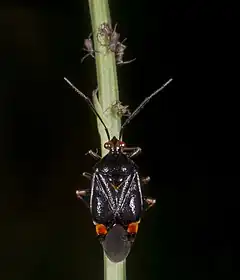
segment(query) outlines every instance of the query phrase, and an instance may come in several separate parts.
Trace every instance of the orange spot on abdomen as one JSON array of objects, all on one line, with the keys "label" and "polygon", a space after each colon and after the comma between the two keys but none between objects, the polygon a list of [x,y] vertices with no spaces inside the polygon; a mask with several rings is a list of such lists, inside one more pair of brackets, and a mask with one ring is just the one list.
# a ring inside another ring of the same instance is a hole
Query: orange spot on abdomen
[{"label": "orange spot on abdomen", "polygon": [[97,235],[106,235],[107,234],[107,230],[105,226],[106,225],[101,224],[97,224],[96,227],[96,231]]},{"label": "orange spot on abdomen", "polygon": [[139,223],[137,222],[133,222],[135,223],[130,223],[128,226],[127,232],[131,234],[134,233],[136,234],[138,232],[138,228],[139,224],[138,226]]}]

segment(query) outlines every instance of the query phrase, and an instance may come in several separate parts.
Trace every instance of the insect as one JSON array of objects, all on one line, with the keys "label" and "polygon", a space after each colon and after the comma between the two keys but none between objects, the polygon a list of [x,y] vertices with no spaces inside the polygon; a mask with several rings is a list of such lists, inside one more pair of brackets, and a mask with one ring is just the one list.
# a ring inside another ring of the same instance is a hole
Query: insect
[{"label": "insect", "polygon": [[82,56],[81,63],[89,56],[93,56],[91,57],[95,58],[94,53],[99,52],[95,50],[94,51],[93,45],[92,38],[91,40],[92,34],[91,32],[86,40],[85,38],[84,41],[84,46],[83,50],[87,52],[87,53],[83,58]]},{"label": "insect", "polygon": [[114,115],[116,115],[121,118],[121,117],[125,116],[123,117],[129,117],[131,114],[130,110],[127,108],[130,106],[126,105],[124,106],[121,101],[118,100],[114,102],[109,108],[105,110],[105,112],[110,109],[111,109]]},{"label": "insect", "polygon": [[[117,22],[115,25],[113,30],[112,27],[107,23],[102,23],[99,28],[99,30],[98,35],[101,36],[106,36],[109,41],[113,33],[116,34],[116,32]],[[117,35],[120,36],[120,35],[121,34]]]},{"label": "insect", "polygon": [[165,88],[173,79],[170,79],[161,87],[154,92],[141,103],[125,121],[122,125],[118,138],[116,137],[111,138],[108,129],[89,98],[80,91],[66,78],[64,79],[88,104],[93,112],[104,126],[108,140],[103,147],[109,151],[103,158],[97,153],[91,150],[87,153],[98,161],[93,168],[93,174],[84,172],[82,175],[91,180],[91,187],[88,189],[76,191],[77,198],[89,200],[89,206],[93,222],[95,226],[96,234],[106,254],[111,261],[116,262],[123,261],[129,253],[136,236],[142,216],[145,211],[156,203],[155,199],[143,196],[143,185],[149,183],[150,177],[142,178],[140,175],[139,168],[132,159],[141,153],[141,147],[127,147],[125,142],[122,141],[123,131],[126,126],[143,108],[154,96]]},{"label": "insect", "polygon": [[124,52],[126,48],[126,46],[121,43],[119,43],[118,45],[117,43],[115,55],[116,57],[116,63],[119,65],[128,64],[134,61],[135,60],[137,59],[135,57],[134,59],[127,61],[123,61],[123,58]]},{"label": "insect", "polygon": [[[116,61],[117,64],[120,65],[127,64],[132,62],[137,59],[135,57],[134,59],[127,61],[123,61],[124,50],[128,47],[122,43],[128,39],[126,38],[121,42],[119,41],[120,37],[120,33],[117,33],[116,30],[117,25],[116,23],[113,30],[108,23],[102,23],[100,26],[98,34],[98,38],[101,37],[105,37],[108,43],[104,46],[107,46],[109,50],[115,53]],[[99,38],[99,42],[103,45],[104,45],[101,41]]]}]

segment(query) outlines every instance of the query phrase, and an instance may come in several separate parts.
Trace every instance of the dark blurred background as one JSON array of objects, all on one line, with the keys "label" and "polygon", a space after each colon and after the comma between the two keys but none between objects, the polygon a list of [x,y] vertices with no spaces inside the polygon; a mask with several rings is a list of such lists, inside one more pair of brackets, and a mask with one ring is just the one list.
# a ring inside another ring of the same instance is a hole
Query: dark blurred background
[{"label": "dark blurred background", "polygon": [[[132,109],[170,77],[175,81],[160,95],[156,97],[126,129],[125,140],[128,144],[142,147],[144,153],[136,159],[143,175],[153,178],[146,192],[157,199],[157,205],[144,218],[135,244],[127,261],[127,280],[158,279],[166,280],[189,279],[239,279],[239,266],[237,262],[239,237],[238,223],[239,154],[239,113],[238,64],[237,27],[231,2],[211,4],[207,1],[110,1],[113,23],[118,22],[122,38],[128,37],[125,59],[138,58],[134,63],[118,68],[121,100]],[[80,174],[84,171],[90,172],[95,161],[84,155],[91,148],[96,149],[100,145],[95,118],[85,103],[62,81],[65,75],[70,79],[84,92],[90,94],[96,84],[94,60],[89,58],[81,65],[83,39],[87,37],[91,30],[87,1],[72,1],[55,4],[33,1],[21,5],[17,2],[9,1],[0,7],[0,30],[1,34],[0,53],[1,76],[0,91],[0,173],[0,280],[29,280],[56,279],[60,280],[103,279],[102,250],[97,240],[88,210],[75,196],[75,189],[90,185]]]}]

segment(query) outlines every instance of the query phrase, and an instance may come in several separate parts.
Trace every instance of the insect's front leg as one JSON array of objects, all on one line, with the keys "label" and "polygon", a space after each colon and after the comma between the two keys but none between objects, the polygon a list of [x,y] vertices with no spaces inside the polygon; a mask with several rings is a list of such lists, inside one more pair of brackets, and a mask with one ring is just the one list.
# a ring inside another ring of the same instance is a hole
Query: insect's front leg
[{"label": "insect's front leg", "polygon": [[142,150],[140,147],[127,147],[123,149],[123,151],[130,152],[130,154],[128,154],[129,158],[135,157],[136,156],[140,154]]},{"label": "insect's front leg", "polygon": [[90,150],[84,155],[89,155],[93,157],[93,158],[97,160],[101,159],[101,156],[96,152],[92,152],[94,151]]},{"label": "insect's front leg", "polygon": [[86,178],[90,180],[92,179],[92,174],[91,174],[87,172],[83,172],[82,175]]}]

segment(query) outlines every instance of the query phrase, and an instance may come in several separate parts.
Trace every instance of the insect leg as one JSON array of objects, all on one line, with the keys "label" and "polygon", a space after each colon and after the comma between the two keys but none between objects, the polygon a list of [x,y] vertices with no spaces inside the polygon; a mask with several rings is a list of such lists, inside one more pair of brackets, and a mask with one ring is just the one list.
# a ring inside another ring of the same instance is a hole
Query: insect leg
[{"label": "insect leg", "polygon": [[151,198],[147,197],[144,198],[145,205],[144,206],[144,210],[146,211],[150,208],[156,204],[156,199]]},{"label": "insect leg", "polygon": [[76,194],[77,198],[82,199],[90,194],[90,190],[89,189],[86,189],[82,190],[76,190]]},{"label": "insect leg", "polygon": [[100,53],[100,51],[95,50],[89,51],[88,49],[84,48],[83,49],[83,50],[89,52],[84,56],[82,57],[81,62],[82,64],[84,60],[89,56],[92,56],[90,57],[95,58],[94,53]]},{"label": "insect leg", "polygon": [[101,159],[101,156],[97,154],[98,153],[91,151],[93,150],[89,150],[86,154],[86,155],[90,155],[91,156],[95,159],[97,160]]},{"label": "insect leg", "polygon": [[119,23],[115,23],[114,28],[112,32],[112,33],[116,32],[117,24]]},{"label": "insect leg", "polygon": [[[82,57],[81,62],[82,64],[83,62],[88,56],[92,56],[94,59],[94,55],[91,53],[87,53],[86,55]],[[85,50],[85,49],[84,48],[84,50]]]},{"label": "insect leg", "polygon": [[88,209],[89,207],[89,201],[90,193],[90,189],[86,189],[82,190],[76,190],[76,194],[77,198],[82,200],[85,204],[87,207]]},{"label": "insect leg", "polygon": [[124,151],[128,151],[132,152],[128,155],[129,157],[130,158],[131,158],[140,154],[142,150],[140,147],[127,147],[122,150]]},{"label": "insect leg", "polygon": [[141,181],[144,185],[148,184],[150,180],[150,177],[148,176],[143,178],[142,177]]},{"label": "insect leg", "polygon": [[129,64],[130,63],[136,60],[136,58],[133,59],[128,61],[124,61],[122,60],[116,63],[119,65]]},{"label": "insect leg", "polygon": [[87,172],[83,172],[82,175],[88,179],[91,180],[92,178],[92,174],[91,174]]}]

